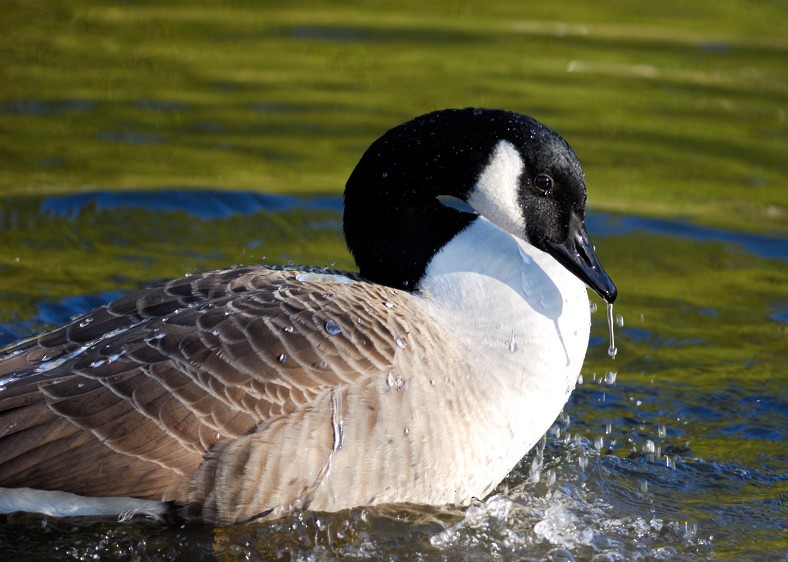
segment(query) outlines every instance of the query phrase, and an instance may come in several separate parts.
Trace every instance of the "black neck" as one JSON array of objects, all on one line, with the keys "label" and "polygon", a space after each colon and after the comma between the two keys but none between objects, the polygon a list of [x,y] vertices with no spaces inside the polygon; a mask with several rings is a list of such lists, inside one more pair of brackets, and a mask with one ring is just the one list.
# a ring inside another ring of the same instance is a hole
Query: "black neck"
[{"label": "black neck", "polygon": [[349,178],[345,192],[344,230],[347,243],[363,276],[372,281],[401,289],[416,290],[430,260],[450,240],[474,220],[475,215],[446,207],[439,203],[438,196],[452,196],[465,200],[487,162],[497,141],[509,137],[519,146],[528,141],[521,137],[542,126],[530,118],[499,110],[444,110],[424,115],[388,131],[370,146]]},{"label": "black neck", "polygon": [[353,204],[351,199],[351,203],[345,207],[345,235],[349,248],[355,259],[361,275],[371,281],[400,289],[415,291],[432,257],[459,232],[475,219],[475,215],[446,207],[436,201],[432,204],[400,204],[396,206],[382,207],[376,203],[374,207]]},{"label": "black neck", "polygon": [[475,173],[468,174],[469,168],[481,169],[485,162],[470,163],[467,159],[487,152],[482,150],[462,150],[467,144],[466,139],[457,139],[456,123],[450,128],[446,119],[434,119],[435,114],[428,114],[390,130],[370,146],[347,181],[345,193],[344,232],[348,246],[358,265],[361,275],[372,281],[401,289],[416,290],[430,260],[441,248],[474,219],[474,215],[443,206],[436,198],[441,195],[451,195],[463,199],[475,181]]}]

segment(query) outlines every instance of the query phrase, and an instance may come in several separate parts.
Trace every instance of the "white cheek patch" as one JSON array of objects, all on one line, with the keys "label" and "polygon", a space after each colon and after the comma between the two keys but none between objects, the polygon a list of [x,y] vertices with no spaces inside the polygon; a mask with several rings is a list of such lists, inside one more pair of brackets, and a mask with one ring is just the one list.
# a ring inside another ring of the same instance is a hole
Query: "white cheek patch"
[{"label": "white cheek patch", "polygon": [[475,211],[505,230],[523,239],[525,228],[525,223],[522,211],[517,201],[520,177],[524,169],[524,162],[518,150],[508,141],[500,141],[495,147],[489,162],[483,170],[476,184],[470,193],[467,201]]}]

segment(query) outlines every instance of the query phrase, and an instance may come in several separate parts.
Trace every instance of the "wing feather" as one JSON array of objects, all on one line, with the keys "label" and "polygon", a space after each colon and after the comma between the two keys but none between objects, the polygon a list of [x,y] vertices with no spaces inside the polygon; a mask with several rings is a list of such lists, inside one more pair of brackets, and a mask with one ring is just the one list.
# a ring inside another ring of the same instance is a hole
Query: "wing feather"
[{"label": "wing feather", "polygon": [[[385,376],[394,361],[397,339],[409,335],[403,307],[391,305],[404,299],[395,291],[366,283],[336,284],[300,282],[296,272],[249,266],[189,276],[126,295],[58,329],[0,350],[0,486],[31,486],[94,495],[127,495],[157,499],[174,494],[203,462],[215,462],[224,449],[267,458],[265,452],[249,452],[250,439],[234,442],[264,424],[280,423],[324,395],[327,390],[370,376]],[[240,455],[231,465],[243,467]],[[225,473],[221,478],[240,478]]]}]

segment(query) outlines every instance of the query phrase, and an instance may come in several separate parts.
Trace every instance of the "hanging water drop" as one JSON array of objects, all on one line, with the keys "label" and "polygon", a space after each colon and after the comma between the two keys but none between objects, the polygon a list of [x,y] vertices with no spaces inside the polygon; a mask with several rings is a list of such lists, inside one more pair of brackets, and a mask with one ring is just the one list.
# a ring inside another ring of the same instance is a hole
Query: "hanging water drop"
[{"label": "hanging water drop", "polygon": [[618,351],[615,345],[614,329],[613,322],[613,304],[608,302],[607,307],[607,314],[609,333],[610,343],[608,351],[608,355],[614,360]]}]

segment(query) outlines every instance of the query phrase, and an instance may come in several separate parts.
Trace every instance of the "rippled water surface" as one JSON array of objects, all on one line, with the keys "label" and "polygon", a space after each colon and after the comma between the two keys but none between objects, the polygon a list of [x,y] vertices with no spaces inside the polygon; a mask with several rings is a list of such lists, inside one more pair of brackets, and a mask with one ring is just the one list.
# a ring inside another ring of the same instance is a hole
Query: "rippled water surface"
[{"label": "rippled water surface", "polygon": [[[33,556],[69,558],[159,556],[227,559],[290,556],[305,559],[351,556],[375,558],[478,559],[573,556],[578,559],[619,560],[701,559],[714,556],[770,559],[785,548],[786,453],[785,316],[788,257],[785,238],[739,234],[681,223],[590,211],[589,228],[602,258],[620,286],[617,360],[608,359],[604,306],[595,311],[591,345],[580,385],[540,449],[529,454],[492,497],[466,510],[391,507],[330,515],[303,514],[272,524],[227,528],[173,527],[142,520],[124,523],[55,520],[28,516],[10,516],[0,530],[0,548]],[[20,256],[18,270],[5,272],[19,290],[3,300],[2,344],[62,322],[146,281],[219,265],[264,262],[351,266],[341,239],[341,197],[299,198],[256,193],[171,190],[157,193],[109,192],[39,198],[5,198],[1,228],[11,254]],[[52,268],[34,268],[39,278],[26,278],[22,268],[33,245],[37,259],[57,264]],[[727,279],[709,278],[709,264],[729,274]],[[36,241],[45,223],[49,242]],[[80,240],[78,247],[53,240]],[[64,282],[74,294],[61,297]]]},{"label": "rippled water surface", "polygon": [[531,452],[491,497],[468,509],[397,507],[333,514],[301,514],[276,523],[243,527],[170,526],[152,521],[59,520],[18,514],[0,519],[0,559],[199,559],[578,560],[788,560],[788,288],[788,210],[785,2],[753,0],[667,0],[657,3],[383,1],[371,3],[309,0],[303,2],[10,0],[3,3],[0,55],[0,345],[54,326],[130,290],[190,272],[253,263],[354,267],[341,239],[341,191],[345,180],[365,148],[386,129],[433,108],[474,106],[500,107],[533,115],[561,133],[576,150],[588,177],[589,230],[601,260],[619,288],[616,360],[609,359],[604,306],[595,298],[591,344],[578,388],[539,450]]}]

